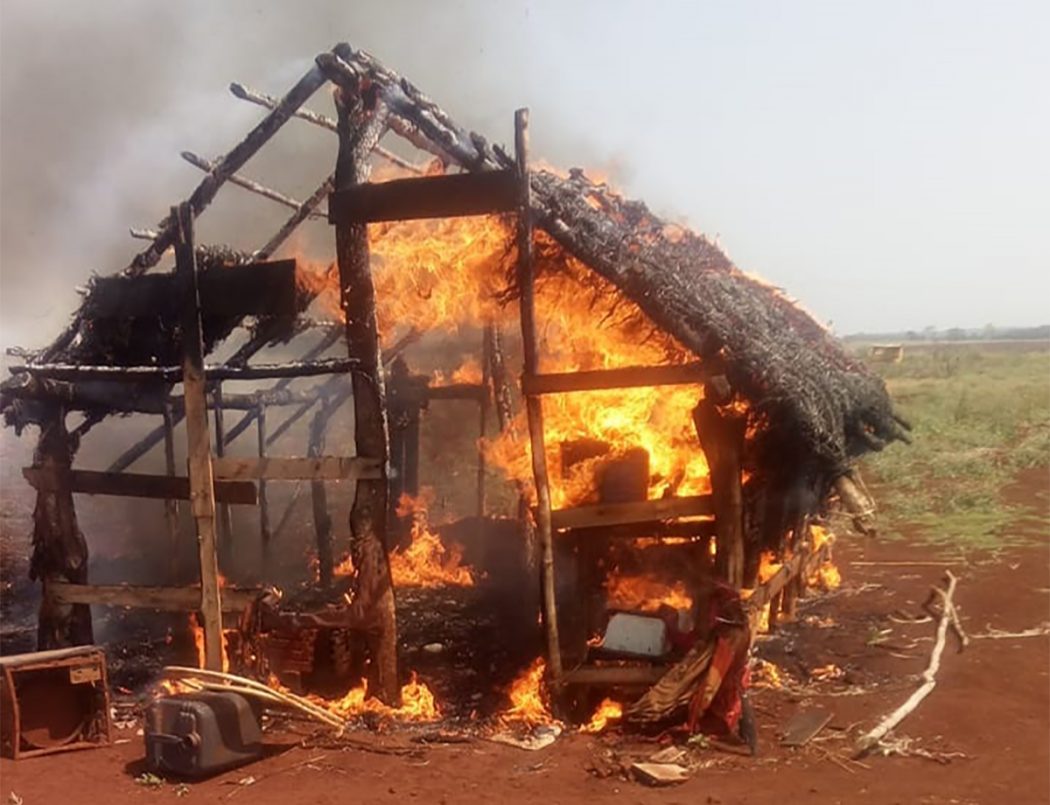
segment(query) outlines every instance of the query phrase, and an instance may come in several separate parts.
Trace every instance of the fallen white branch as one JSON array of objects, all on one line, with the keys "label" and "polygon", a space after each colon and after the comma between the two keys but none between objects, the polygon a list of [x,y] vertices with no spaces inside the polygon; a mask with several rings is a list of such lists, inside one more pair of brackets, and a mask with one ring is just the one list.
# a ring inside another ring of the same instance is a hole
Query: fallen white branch
[{"label": "fallen white branch", "polygon": [[996,629],[986,624],[986,632],[971,635],[971,639],[1009,639],[1038,637],[1050,635],[1050,623],[1043,623],[1045,624],[1018,632],[1012,632]]},{"label": "fallen white branch", "polygon": [[859,739],[856,744],[853,758],[862,757],[879,744],[881,740],[918,706],[932,691],[936,685],[936,675],[939,669],[942,655],[945,645],[948,628],[951,622],[952,602],[958,579],[951,572],[946,570],[947,588],[943,594],[944,606],[940,615],[935,643],[928,666],[921,676],[923,683],[903,704],[887,716],[874,728]]}]

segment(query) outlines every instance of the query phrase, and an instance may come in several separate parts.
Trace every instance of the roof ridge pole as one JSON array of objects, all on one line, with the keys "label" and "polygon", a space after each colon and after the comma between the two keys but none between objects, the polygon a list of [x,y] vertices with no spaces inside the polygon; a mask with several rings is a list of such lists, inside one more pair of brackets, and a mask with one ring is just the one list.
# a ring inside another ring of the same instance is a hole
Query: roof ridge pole
[{"label": "roof ridge pole", "polygon": [[[533,471],[537,496],[536,520],[541,553],[543,603],[549,667],[555,694],[561,689],[562,667],[556,600],[549,483],[545,450],[542,405],[541,397],[528,393],[525,398],[531,446]],[[539,369],[536,331],[532,220],[528,163],[528,108],[515,111],[515,150],[520,181],[517,276],[518,280],[525,377],[536,375]]]}]

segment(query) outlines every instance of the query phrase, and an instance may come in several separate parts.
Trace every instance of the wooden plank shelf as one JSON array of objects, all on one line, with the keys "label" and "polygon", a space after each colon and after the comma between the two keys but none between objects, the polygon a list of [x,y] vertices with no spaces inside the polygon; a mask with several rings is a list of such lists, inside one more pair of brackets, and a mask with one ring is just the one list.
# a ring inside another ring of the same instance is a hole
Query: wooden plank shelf
[{"label": "wooden plank shelf", "polygon": [[523,392],[528,395],[535,395],[592,390],[703,383],[705,375],[699,362],[679,365],[627,367],[611,369],[528,375],[522,377]]},{"label": "wooden plank shelf", "polygon": [[696,516],[710,516],[713,512],[711,495],[685,496],[624,503],[604,503],[551,511],[551,527],[556,530],[601,527],[658,521]]},{"label": "wooden plank shelf", "polygon": [[512,169],[400,179],[378,183],[367,183],[334,192],[329,198],[329,223],[361,223],[451,217],[508,212],[516,209],[520,187],[517,171]]}]

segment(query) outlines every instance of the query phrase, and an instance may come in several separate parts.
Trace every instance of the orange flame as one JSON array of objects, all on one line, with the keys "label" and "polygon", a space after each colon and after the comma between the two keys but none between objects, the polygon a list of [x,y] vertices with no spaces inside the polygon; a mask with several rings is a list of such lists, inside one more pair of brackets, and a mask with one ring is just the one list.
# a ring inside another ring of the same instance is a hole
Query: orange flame
[{"label": "orange flame", "polygon": [[415,498],[402,494],[397,511],[398,516],[412,516],[411,543],[407,548],[394,550],[390,556],[390,568],[393,581],[396,586],[434,587],[447,585],[464,586],[473,586],[475,582],[471,568],[462,564],[462,546],[456,544],[446,547],[437,535],[430,531],[427,512],[427,493]]},{"label": "orange flame", "polygon": [[592,733],[600,733],[608,726],[610,722],[619,720],[623,714],[623,709],[621,703],[609,698],[605,698],[600,704],[588,723],[581,728],[581,732]]},{"label": "orange flame", "polygon": [[[202,669],[206,667],[206,656],[205,639],[203,627],[199,623],[196,613],[190,613],[189,618],[189,625],[193,635],[197,656],[198,667]],[[222,670],[224,673],[229,672],[230,668],[229,658],[227,648],[227,639],[228,633],[235,630],[228,630],[224,629],[222,636]]]},{"label": "orange flame", "polygon": [[[513,254],[513,232],[501,217],[478,217],[406,222],[369,227],[379,329],[386,343],[397,337],[397,327],[450,331],[491,320],[507,325],[516,324],[517,305],[501,303]],[[691,412],[703,393],[700,384],[587,391],[548,395],[544,402],[553,505],[557,508],[588,502],[595,489],[595,474],[604,460],[632,448],[644,448],[650,456],[649,498],[710,492],[708,465],[696,437]],[[683,362],[692,358],[670,337],[659,333],[639,309],[542,233],[537,233],[536,250],[539,277],[536,288],[542,372],[567,372]],[[531,490],[532,474],[528,442],[512,435],[526,432],[525,413],[520,411],[513,428],[484,444],[489,462]],[[318,304],[340,317],[337,275],[333,267],[319,269],[301,271],[300,283],[320,292]],[[561,443],[591,439],[610,445],[609,456],[565,467],[561,459]],[[481,372],[469,365],[453,382],[476,382]]]},{"label": "orange flame", "polygon": [[[818,586],[827,591],[835,590],[840,586],[842,579],[840,571],[831,559],[826,559],[807,580],[811,586]],[[832,544],[835,539],[835,535],[825,528],[814,523],[810,528],[813,551],[817,550],[825,544]]]},{"label": "orange flame", "polygon": [[660,606],[666,604],[678,610],[690,610],[694,601],[681,581],[668,584],[648,575],[633,576],[622,575],[613,570],[608,576],[605,583],[607,605],[611,608],[644,612],[655,612]]},{"label": "orange flame", "polygon": [[[365,681],[361,680],[359,685],[350,689],[345,695],[337,699],[325,699],[314,694],[307,696],[311,701],[344,718],[348,718],[369,713],[407,721],[435,721],[441,717],[441,711],[432,692],[426,684],[419,681],[416,673],[412,672],[410,681],[401,688],[402,705],[395,709],[374,698],[369,698]],[[286,688],[272,675],[267,684],[279,690]]]},{"label": "orange flame", "polygon": [[546,702],[543,678],[546,670],[545,660],[541,657],[536,659],[512,684],[508,694],[512,705],[500,715],[503,720],[524,722],[530,724],[551,723],[553,719]]}]

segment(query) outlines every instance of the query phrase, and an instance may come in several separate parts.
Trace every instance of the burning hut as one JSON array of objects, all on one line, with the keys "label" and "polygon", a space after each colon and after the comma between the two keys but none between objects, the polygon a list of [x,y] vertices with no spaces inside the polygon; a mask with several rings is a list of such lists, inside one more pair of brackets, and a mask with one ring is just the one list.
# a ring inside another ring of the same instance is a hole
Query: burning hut
[{"label": "burning hut", "polygon": [[[670,609],[688,617],[700,579],[714,577],[749,591],[753,612],[786,612],[828,550],[818,520],[834,496],[867,528],[872,505],[852,469],[859,456],[907,436],[881,382],[783,292],[738,269],[710,239],[668,222],[577,169],[565,175],[529,165],[526,112],[516,115],[513,152],[461,128],[415,86],[367,54],[339,44],[279,100],[234,83],[233,94],[271,110],[245,138],[216,162],[183,155],[207,173],[195,191],[153,230],[135,233],[151,241],[118,275],[93,279],[71,324],[46,348],[27,354],[1,388],[7,425],[40,428],[35,459],[24,475],[37,492],[31,573],[43,583],[39,648],[92,642],[90,605],[114,605],[202,613],[204,663],[222,668],[224,612],[258,613],[265,590],[221,587],[220,554],[229,530],[228,505],[257,505],[263,550],[275,530],[267,502],[267,486],[288,479],[310,484],[317,540],[318,589],[323,591],[314,622],[365,635],[377,695],[392,705],[399,697],[394,565],[447,550],[416,516],[407,549],[394,548],[393,524],[403,519],[428,479],[420,477],[420,412],[437,400],[476,402],[479,417],[473,517],[485,517],[492,469],[505,477],[523,549],[540,580],[548,671],[555,690],[570,686],[647,686],[665,674],[667,663],[591,651],[610,612]],[[170,539],[177,541],[176,500],[189,500],[197,529],[200,579],[185,587],[99,586],[87,579],[88,542],[76,524],[75,493],[163,498]],[[339,138],[335,170],[306,201],[293,200],[237,173],[294,116],[334,131]],[[194,240],[194,222],[228,181],[293,208],[286,225],[252,253],[202,246]],[[80,441],[105,417],[131,413],[158,416],[162,423],[102,472],[72,467]],[[474,359],[442,385],[410,371],[410,347],[433,329],[472,325]],[[324,202],[335,234],[335,263],[327,268],[275,257]],[[351,479],[355,488],[349,516],[352,576],[339,588],[325,482]],[[267,447],[295,421],[311,416],[305,457],[271,457]],[[252,356],[276,345],[297,345],[312,335],[311,345],[296,362],[251,363]],[[353,406],[353,447],[325,437],[330,418],[345,405]],[[132,463],[163,442],[167,475],[128,473]],[[305,110],[302,104],[331,81],[339,120]],[[259,458],[230,458],[224,448],[254,424]],[[174,427],[186,421],[189,473],[180,478],[175,465]],[[390,134],[432,159],[423,165],[379,143]],[[222,363],[205,364],[205,356],[225,346],[233,351]],[[174,248],[174,271],[150,272]],[[369,182],[373,163],[398,178]],[[460,560],[447,555],[436,564],[455,575]],[[70,412],[84,412],[77,427],[66,426]],[[293,379],[327,376],[302,389]],[[247,380],[254,388],[234,394],[229,387]],[[275,411],[291,412],[274,427]]]}]

